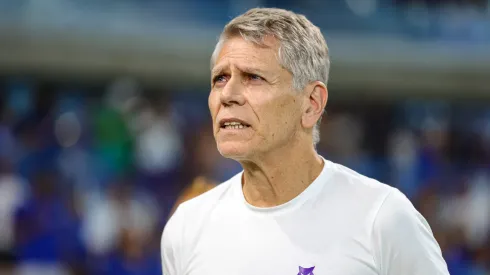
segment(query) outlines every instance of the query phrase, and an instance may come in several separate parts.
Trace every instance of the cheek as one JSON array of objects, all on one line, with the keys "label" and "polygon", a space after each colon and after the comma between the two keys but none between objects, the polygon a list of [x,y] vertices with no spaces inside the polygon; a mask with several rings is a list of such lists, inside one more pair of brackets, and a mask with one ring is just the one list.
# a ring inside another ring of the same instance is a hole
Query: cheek
[{"label": "cheek", "polygon": [[283,125],[291,125],[295,122],[298,115],[298,107],[296,103],[297,101],[294,100],[288,97],[280,101],[278,101],[275,107],[276,115],[277,119],[282,122]]},{"label": "cheek", "polygon": [[268,104],[267,106],[263,106],[260,110],[261,116],[259,113],[261,120],[262,130],[267,132],[271,135],[282,135],[287,134],[292,131],[296,127],[296,123],[298,120],[298,112],[296,107],[294,104],[287,102],[278,102],[273,104]]},{"label": "cheek", "polygon": [[216,94],[217,93],[211,92],[208,98],[208,106],[212,117],[214,118],[216,117],[219,106],[219,99]]}]

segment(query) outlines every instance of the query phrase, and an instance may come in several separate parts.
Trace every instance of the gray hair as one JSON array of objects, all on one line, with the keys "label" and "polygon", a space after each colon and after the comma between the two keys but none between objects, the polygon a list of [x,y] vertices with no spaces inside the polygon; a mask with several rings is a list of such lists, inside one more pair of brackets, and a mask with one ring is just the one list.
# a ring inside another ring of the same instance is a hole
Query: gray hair
[{"label": "gray hair", "polygon": [[[280,41],[280,45],[278,55],[278,60],[281,65],[293,75],[293,88],[298,91],[302,90],[310,83],[314,81],[321,81],[326,85],[328,81],[330,65],[329,52],[327,44],[319,28],[314,25],[303,15],[282,9],[272,8],[254,8],[235,18],[228,23],[221,34],[211,58],[211,69],[214,65],[218,54],[226,40],[235,36],[240,35],[246,40],[264,46],[264,37],[271,35]],[[313,130],[313,142],[316,146],[320,139],[319,127],[321,120],[321,116]]]}]

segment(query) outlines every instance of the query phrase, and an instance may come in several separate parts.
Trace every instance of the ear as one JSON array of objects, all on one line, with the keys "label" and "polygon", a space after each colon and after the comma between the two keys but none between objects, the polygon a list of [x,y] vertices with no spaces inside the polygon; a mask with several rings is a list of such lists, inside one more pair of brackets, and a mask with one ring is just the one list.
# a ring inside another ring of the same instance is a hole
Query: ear
[{"label": "ear", "polygon": [[305,102],[305,106],[302,117],[302,126],[305,128],[313,128],[322,115],[328,100],[328,91],[326,85],[322,82],[316,81],[306,86],[304,91],[306,98]]}]

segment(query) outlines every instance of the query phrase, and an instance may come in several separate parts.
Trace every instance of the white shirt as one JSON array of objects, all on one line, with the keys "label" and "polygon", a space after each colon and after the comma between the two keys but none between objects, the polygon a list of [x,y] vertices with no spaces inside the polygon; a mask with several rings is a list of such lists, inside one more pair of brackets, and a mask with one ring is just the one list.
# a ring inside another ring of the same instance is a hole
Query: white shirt
[{"label": "white shirt", "polygon": [[439,246],[435,239],[427,222],[406,197],[396,189],[361,175],[345,167],[325,160],[324,169],[310,186],[294,199],[280,206],[269,208],[257,208],[247,203],[243,195],[241,182],[242,172],[206,193],[182,204],[167,224],[162,235],[162,262],[164,275],[269,275],[273,274],[310,275],[436,275],[449,274]]}]

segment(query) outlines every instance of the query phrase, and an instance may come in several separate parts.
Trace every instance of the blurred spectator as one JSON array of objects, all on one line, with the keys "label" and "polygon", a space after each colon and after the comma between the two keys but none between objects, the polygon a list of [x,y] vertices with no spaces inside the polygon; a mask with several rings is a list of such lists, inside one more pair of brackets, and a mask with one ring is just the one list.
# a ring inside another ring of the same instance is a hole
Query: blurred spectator
[{"label": "blurred spectator", "polygon": [[482,250],[490,236],[490,181],[486,174],[477,175],[469,181],[464,184],[457,193],[447,197],[441,203],[443,207],[440,211],[442,217],[441,224],[448,230],[456,231],[460,232],[460,245],[475,253]]},{"label": "blurred spectator", "polygon": [[89,200],[89,206],[85,215],[84,233],[83,235],[89,251],[94,257],[105,256],[115,251],[122,240],[129,237],[130,243],[134,241],[138,243],[148,243],[157,222],[157,213],[156,205],[152,197],[145,192],[135,187],[128,177],[123,177],[120,182],[112,184],[108,191],[100,196],[96,194]]},{"label": "blurred spectator", "polygon": [[366,176],[377,178],[376,172],[372,158],[364,149],[362,142],[365,137],[364,127],[359,118],[352,114],[338,114],[329,116],[324,125],[321,134],[320,144],[318,146],[318,151],[333,161],[344,165]]},{"label": "blurred spectator", "polygon": [[16,225],[16,242],[15,251],[20,263],[19,268],[20,274],[68,274],[68,269],[83,265],[84,251],[79,232],[80,226],[80,221],[75,209],[71,204],[76,203],[71,196],[59,193],[59,184],[55,172],[48,170],[41,170],[34,175],[31,185],[31,194],[19,210],[17,214]]},{"label": "blurred spectator", "polygon": [[113,83],[108,89],[104,102],[95,107],[94,118],[94,149],[95,153],[97,174],[100,181],[104,187],[108,184],[120,174],[132,168],[133,159],[132,154],[133,140],[127,124],[126,117],[127,113],[130,109],[133,98],[137,96],[139,92],[137,85],[129,79],[121,79]]},{"label": "blurred spectator", "polygon": [[15,214],[18,208],[23,204],[28,192],[28,187],[25,181],[17,175],[15,173],[12,165],[8,160],[0,158],[0,271],[4,268],[13,266],[15,258],[14,252],[15,236]]},{"label": "blurred spectator", "polygon": [[13,129],[13,119],[14,115],[12,111],[6,103],[3,107],[0,101],[0,158],[8,159],[12,161],[16,161],[16,159],[18,152],[16,152],[16,140],[14,136]]},{"label": "blurred spectator", "polygon": [[157,99],[153,98],[143,101],[132,122],[134,133],[136,136],[136,146],[135,150],[136,164],[142,173],[152,176],[160,175],[174,171],[181,162],[182,154],[182,138],[175,123],[170,102],[163,97],[164,95],[158,94]]},{"label": "blurred spectator", "polygon": [[54,132],[56,140],[60,148],[56,164],[64,181],[81,195],[98,188],[97,184],[95,157],[93,153],[90,149],[89,122],[88,114],[92,109],[84,109],[88,101],[77,94],[67,93],[67,95],[59,97],[55,109]]},{"label": "blurred spectator", "polygon": [[420,189],[421,184],[418,178],[419,171],[418,158],[417,152],[419,151],[419,142],[412,131],[406,129],[402,130],[397,130],[393,132],[388,145],[388,154],[391,174],[388,181],[391,183],[406,195],[408,198],[413,199],[417,196]]}]

